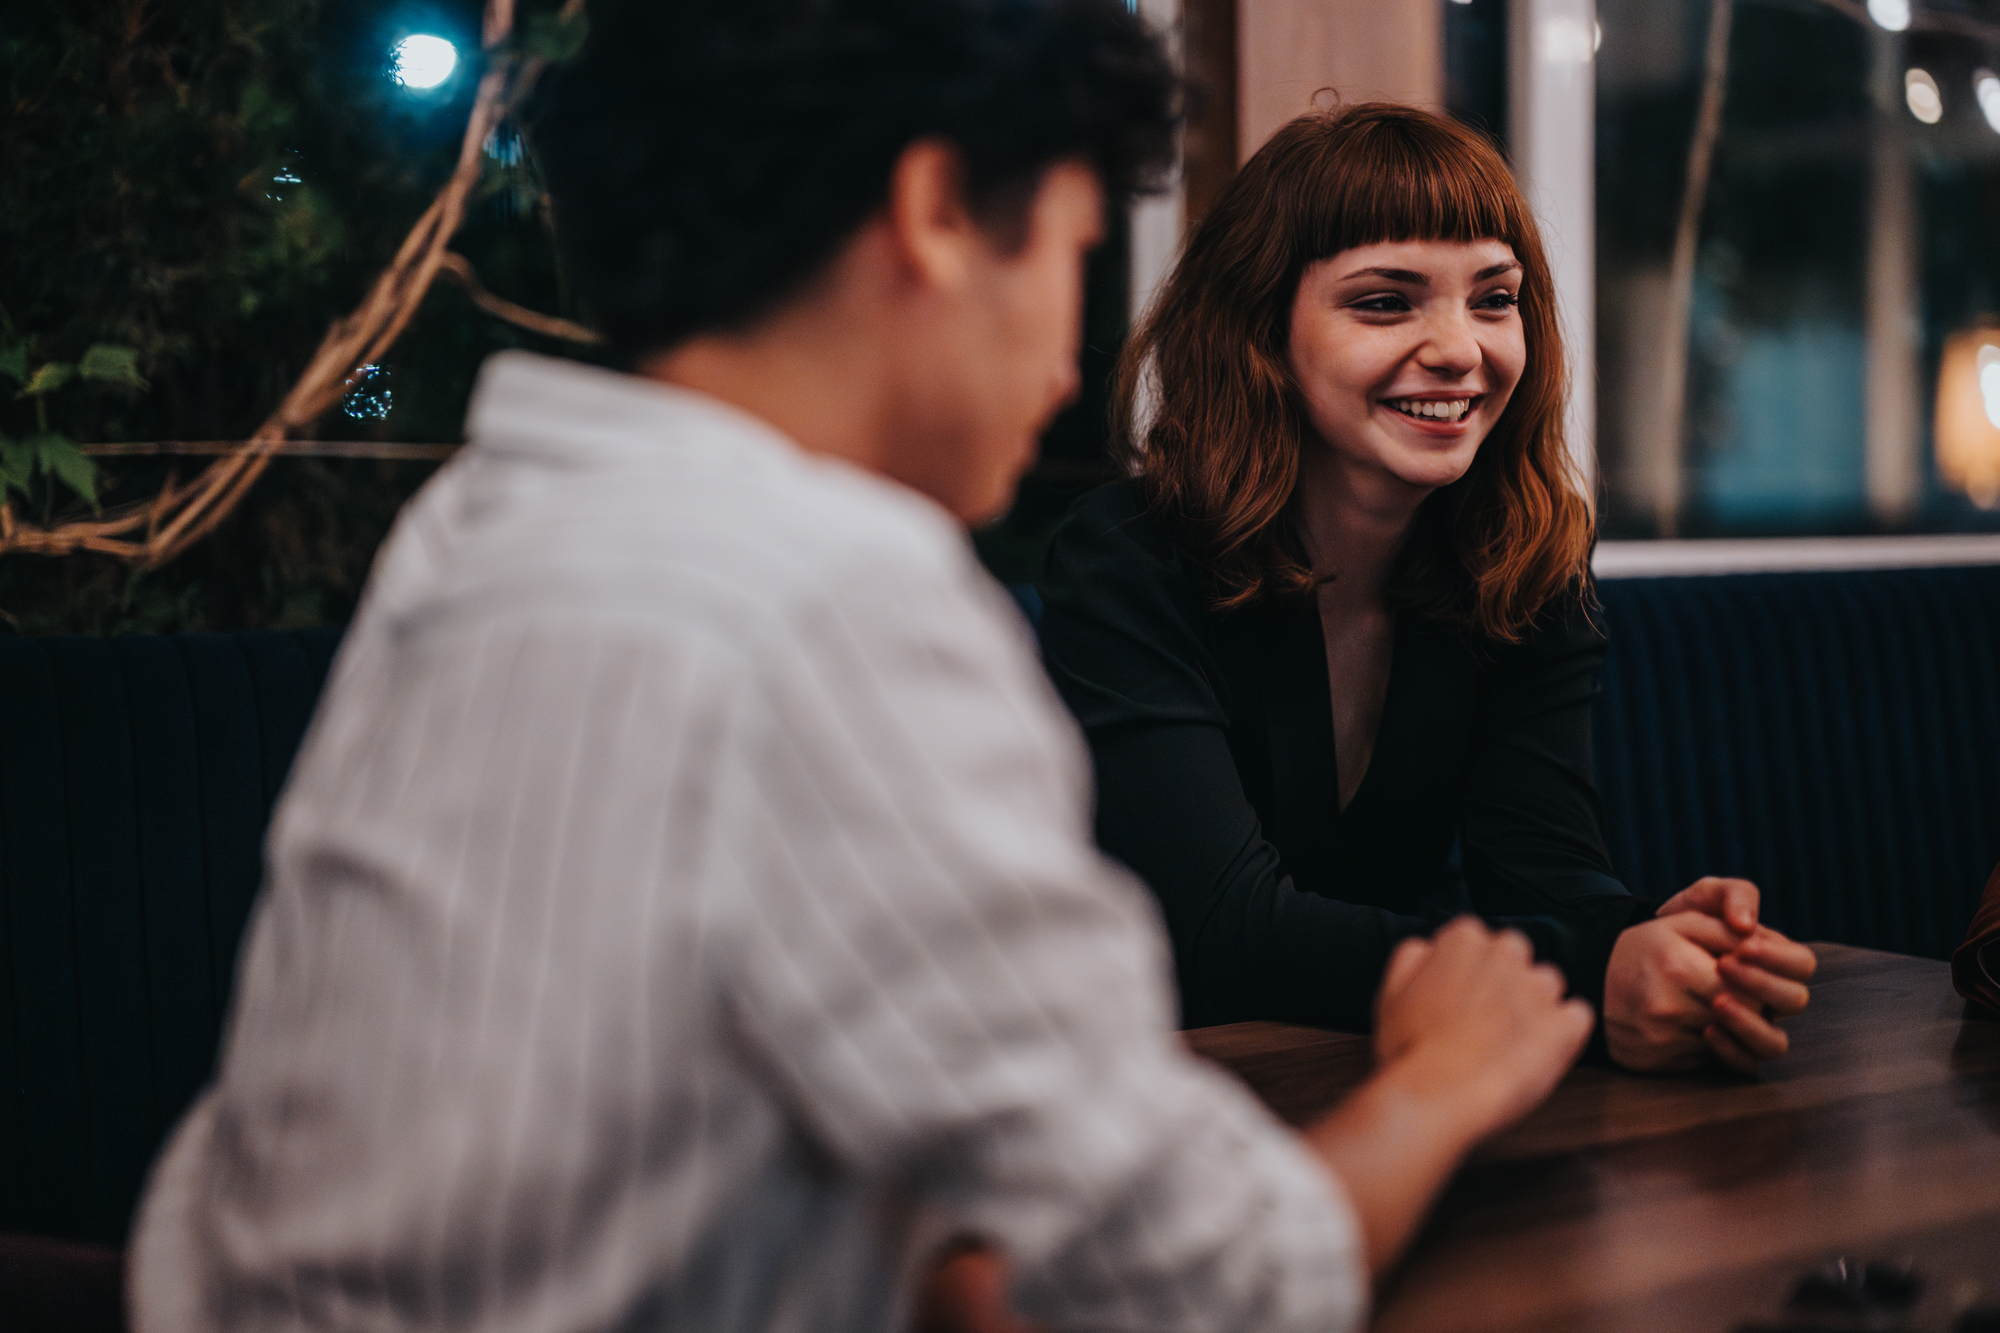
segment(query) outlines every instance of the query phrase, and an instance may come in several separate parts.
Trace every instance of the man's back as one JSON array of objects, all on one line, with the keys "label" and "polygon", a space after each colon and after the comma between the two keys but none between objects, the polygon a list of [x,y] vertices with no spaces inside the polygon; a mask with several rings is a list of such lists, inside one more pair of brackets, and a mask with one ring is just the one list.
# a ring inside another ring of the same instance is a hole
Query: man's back
[{"label": "man's back", "polygon": [[[1024,1271],[1023,1297],[1127,1324],[1276,1303],[1277,1326],[1353,1313],[1352,1265],[1300,1280],[1352,1234],[1315,1166],[1243,1099],[1173,1050],[1159,932],[1138,892],[1089,848],[1084,759],[1040,675],[1026,634],[946,516],[915,495],[841,464],[810,458],[758,421],[703,396],[558,363],[502,357],[480,391],[468,449],[413,506],[385,551],[274,826],[270,887],[252,934],[223,1077],[177,1136],[144,1215],[134,1278],[144,1327],[890,1328],[915,1265],[957,1233],[1003,1242]],[[1230,1252],[1244,1227],[1299,1239]]]}]

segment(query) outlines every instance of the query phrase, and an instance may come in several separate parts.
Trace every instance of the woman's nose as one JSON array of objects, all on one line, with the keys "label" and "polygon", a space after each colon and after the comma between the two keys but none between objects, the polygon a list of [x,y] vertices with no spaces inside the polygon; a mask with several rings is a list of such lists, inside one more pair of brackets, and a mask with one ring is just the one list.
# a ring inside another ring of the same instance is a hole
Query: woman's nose
[{"label": "woman's nose", "polygon": [[1483,359],[1483,352],[1468,319],[1449,314],[1437,316],[1429,322],[1426,340],[1418,352],[1418,362],[1427,369],[1454,376],[1467,374],[1478,367]]}]

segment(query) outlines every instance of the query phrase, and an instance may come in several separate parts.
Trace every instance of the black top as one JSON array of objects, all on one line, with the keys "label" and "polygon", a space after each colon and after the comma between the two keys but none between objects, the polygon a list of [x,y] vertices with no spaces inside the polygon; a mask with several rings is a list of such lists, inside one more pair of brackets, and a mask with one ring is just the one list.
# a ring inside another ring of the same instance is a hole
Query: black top
[{"label": "black top", "polygon": [[1372,998],[1394,944],[1465,910],[1520,929],[1568,976],[1572,991],[1601,1007],[1604,970],[1617,934],[1653,911],[1619,884],[1609,866],[1592,776],[1591,711],[1606,642],[1577,597],[1564,597],[1544,612],[1521,645],[1503,645],[1408,613],[1398,616],[1388,688],[1370,766],[1345,812],[1339,808],[1328,671],[1317,608],[1308,598],[1261,602],[1233,612],[1212,611],[1195,561],[1144,508],[1135,485],[1125,482],[1084,497],[1054,537],[1044,578],[1042,640],[1048,671],[1087,734],[1097,767],[1099,843],[1148,882],[1164,908],[1189,1027],[1267,1017],[1361,1032],[1370,1025]]}]

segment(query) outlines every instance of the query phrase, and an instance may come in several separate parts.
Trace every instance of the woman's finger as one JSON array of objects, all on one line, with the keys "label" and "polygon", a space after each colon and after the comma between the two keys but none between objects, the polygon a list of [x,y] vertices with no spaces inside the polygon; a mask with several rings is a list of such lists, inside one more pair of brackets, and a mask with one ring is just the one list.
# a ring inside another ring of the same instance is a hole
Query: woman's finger
[{"label": "woman's finger", "polygon": [[1738,955],[1726,955],[1718,960],[1718,970],[1723,981],[1732,989],[1767,1007],[1769,1011],[1782,1015],[1796,1014],[1806,1008],[1810,997],[1810,991],[1804,984],[1745,961]]},{"label": "woman's finger", "polygon": [[1760,892],[1752,882],[1741,879],[1728,878],[1717,881],[1715,914],[1740,934],[1748,935],[1755,931],[1758,925],[1760,908]]},{"label": "woman's finger", "polygon": [[1783,1030],[1764,1017],[1749,1000],[1731,990],[1726,990],[1717,995],[1710,1008],[1718,1025],[1760,1061],[1775,1059],[1785,1054],[1789,1047],[1789,1040]]},{"label": "woman's finger", "polygon": [[1726,1064],[1742,1073],[1754,1075],[1761,1070],[1761,1061],[1718,1024],[1710,1024],[1702,1033],[1703,1040],[1711,1051]]},{"label": "woman's finger", "polygon": [[1760,892],[1752,881],[1735,878],[1708,876],[1696,881],[1662,905],[1661,915],[1687,911],[1701,912],[1723,922],[1740,935],[1747,935],[1756,929],[1760,907]]},{"label": "woman's finger", "polygon": [[1744,961],[1752,963],[1768,972],[1800,982],[1808,982],[1817,970],[1817,958],[1808,946],[1792,941],[1782,934],[1767,927],[1761,927],[1735,951]]},{"label": "woman's finger", "polygon": [[1699,946],[1714,957],[1735,951],[1745,943],[1745,938],[1734,931],[1718,918],[1706,913],[1690,909],[1657,918],[1670,924],[1675,933]]}]

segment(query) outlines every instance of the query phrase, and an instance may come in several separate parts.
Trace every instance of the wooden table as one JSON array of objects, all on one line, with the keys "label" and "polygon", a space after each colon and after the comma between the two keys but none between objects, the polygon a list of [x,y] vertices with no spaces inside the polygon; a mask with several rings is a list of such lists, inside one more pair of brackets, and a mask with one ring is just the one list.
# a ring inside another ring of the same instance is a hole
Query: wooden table
[{"label": "wooden table", "polygon": [[[1833,1316],[1797,1327],[1949,1330],[1969,1306],[2000,1306],[2000,1022],[1966,1009],[1944,963],[1836,945],[1814,945],[1821,962],[1810,1009],[1788,1023],[1793,1050],[1754,1081],[1728,1075],[1634,1076],[1591,1067],[1574,1070],[1542,1108],[1479,1152],[1453,1183],[1382,1297],[1373,1326],[1380,1333],[1481,1330],[1670,1330],[1703,1333],[1782,1324],[1787,1303],[1807,1271],[1834,1258],[1913,1264],[1924,1286],[1903,1322],[1860,1323]],[[1366,1039],[1272,1023],[1245,1023],[1187,1033],[1192,1048],[1234,1070],[1281,1116],[1299,1125],[1332,1105],[1368,1071]]]}]

